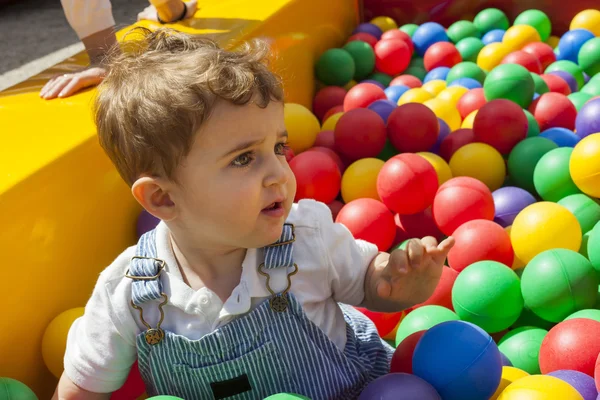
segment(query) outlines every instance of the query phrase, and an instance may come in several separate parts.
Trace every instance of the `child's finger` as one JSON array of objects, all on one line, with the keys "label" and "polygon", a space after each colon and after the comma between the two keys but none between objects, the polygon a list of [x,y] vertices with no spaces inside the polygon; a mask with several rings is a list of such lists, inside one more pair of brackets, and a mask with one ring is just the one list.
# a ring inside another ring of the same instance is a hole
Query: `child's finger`
[{"label": "child's finger", "polygon": [[55,98],[62,89],[66,86],[69,81],[69,77],[62,76],[53,83],[52,87],[50,87],[44,95],[43,97],[46,99],[50,99]]},{"label": "child's finger", "polygon": [[432,236],[428,236],[421,239],[421,241],[422,245],[424,246],[426,250],[435,249],[436,249],[438,245],[438,241],[433,237]]},{"label": "child's finger", "polygon": [[424,252],[424,247],[420,240],[416,239],[411,239],[407,245],[407,251],[409,263],[410,266],[415,267],[420,265],[423,258]]},{"label": "child's finger", "polygon": [[388,261],[387,269],[386,274],[392,276],[398,273],[406,273],[409,268],[409,261],[407,252],[403,250],[399,249],[392,252]]},{"label": "child's finger", "polygon": [[447,238],[438,245],[438,248],[446,254],[451,250],[455,243],[455,239],[451,236]]}]

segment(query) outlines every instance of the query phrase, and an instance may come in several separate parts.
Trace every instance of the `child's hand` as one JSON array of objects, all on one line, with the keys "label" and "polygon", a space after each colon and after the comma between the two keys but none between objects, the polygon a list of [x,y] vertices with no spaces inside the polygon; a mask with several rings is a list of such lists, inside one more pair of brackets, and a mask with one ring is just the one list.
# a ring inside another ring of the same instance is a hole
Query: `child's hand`
[{"label": "child's hand", "polygon": [[439,244],[435,238],[427,237],[420,240],[416,239],[410,240],[405,250],[398,249],[391,253],[386,264],[382,263],[378,266],[374,264],[369,268],[374,270],[367,273],[368,280],[366,290],[367,307],[372,304],[374,311],[392,312],[401,310],[426,301],[433,293],[439,281],[447,254],[454,245],[454,240],[451,236]]},{"label": "child's hand", "polygon": [[47,100],[59,97],[61,98],[70,96],[85,88],[97,85],[102,82],[106,74],[106,69],[99,67],[91,67],[78,72],[60,75],[54,77],[47,82],[40,92],[40,97]]}]

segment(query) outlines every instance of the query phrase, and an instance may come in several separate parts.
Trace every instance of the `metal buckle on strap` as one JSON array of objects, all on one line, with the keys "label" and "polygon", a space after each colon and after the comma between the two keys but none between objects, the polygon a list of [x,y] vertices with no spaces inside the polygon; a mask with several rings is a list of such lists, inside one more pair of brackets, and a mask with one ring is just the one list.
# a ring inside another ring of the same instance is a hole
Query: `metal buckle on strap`
[{"label": "metal buckle on strap", "polygon": [[285,297],[291,286],[291,277],[298,272],[298,268],[297,264],[293,263],[294,270],[287,274],[287,287],[282,292],[278,294],[273,291],[270,286],[270,276],[267,272],[263,271],[264,263],[261,263],[258,267],[258,273],[266,278],[266,289],[270,292],[271,296],[269,300],[270,306],[273,311],[279,312],[283,312],[287,310],[288,302]]},{"label": "metal buckle on strap", "polygon": [[289,223],[284,223],[284,226],[290,226],[292,230],[292,237],[291,239],[284,242],[275,243],[267,246],[265,247],[277,247],[294,243],[296,239],[295,232],[295,227],[293,224]]},{"label": "metal buckle on strap", "polygon": [[135,280],[152,280],[156,279],[160,276],[164,269],[166,265],[165,261],[161,259],[151,257],[135,256],[131,258],[131,262],[135,259],[148,259],[158,261],[160,264],[158,268],[160,268],[159,269],[156,275],[148,277],[149,276],[138,276],[130,275],[130,271],[128,268],[125,274],[125,277]]},{"label": "metal buckle on strap", "polygon": [[164,300],[158,306],[160,314],[160,317],[158,322],[156,328],[152,328],[150,324],[145,321],[143,314],[143,309],[135,304],[132,300],[130,305],[135,309],[139,311],[140,319],[143,324],[147,329],[144,336],[147,344],[151,345],[155,345],[161,342],[164,337],[164,332],[161,327],[161,325],[164,320],[164,312],[163,307],[168,303],[168,297],[164,292],[160,294]]}]

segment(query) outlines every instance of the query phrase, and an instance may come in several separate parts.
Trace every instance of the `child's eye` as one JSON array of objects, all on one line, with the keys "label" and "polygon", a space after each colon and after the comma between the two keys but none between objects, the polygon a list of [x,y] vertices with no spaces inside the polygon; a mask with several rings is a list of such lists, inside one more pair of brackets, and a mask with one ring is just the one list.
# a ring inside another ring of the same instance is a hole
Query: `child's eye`
[{"label": "child's eye", "polygon": [[254,160],[254,156],[252,152],[248,152],[242,154],[235,159],[231,162],[231,165],[235,167],[245,167],[249,165]]},{"label": "child's eye", "polygon": [[286,152],[289,148],[289,147],[286,142],[285,144],[284,142],[276,144],[275,149],[275,153],[278,155],[286,156]]}]

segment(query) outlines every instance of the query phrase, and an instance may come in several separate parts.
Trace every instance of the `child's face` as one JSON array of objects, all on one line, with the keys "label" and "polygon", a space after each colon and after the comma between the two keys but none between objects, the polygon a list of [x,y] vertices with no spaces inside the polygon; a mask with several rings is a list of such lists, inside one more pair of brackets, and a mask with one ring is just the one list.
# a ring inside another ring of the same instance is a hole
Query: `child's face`
[{"label": "child's face", "polygon": [[242,106],[233,105],[227,102],[220,102],[214,109],[212,114],[197,133],[195,141],[190,152],[176,172],[179,185],[171,193],[171,198],[178,209],[178,223],[198,240],[209,241],[216,246],[244,248],[258,248],[275,242],[281,234],[283,224],[289,213],[296,191],[296,181],[284,155],[287,137],[283,113],[283,103],[272,102],[264,109],[252,103]]}]

